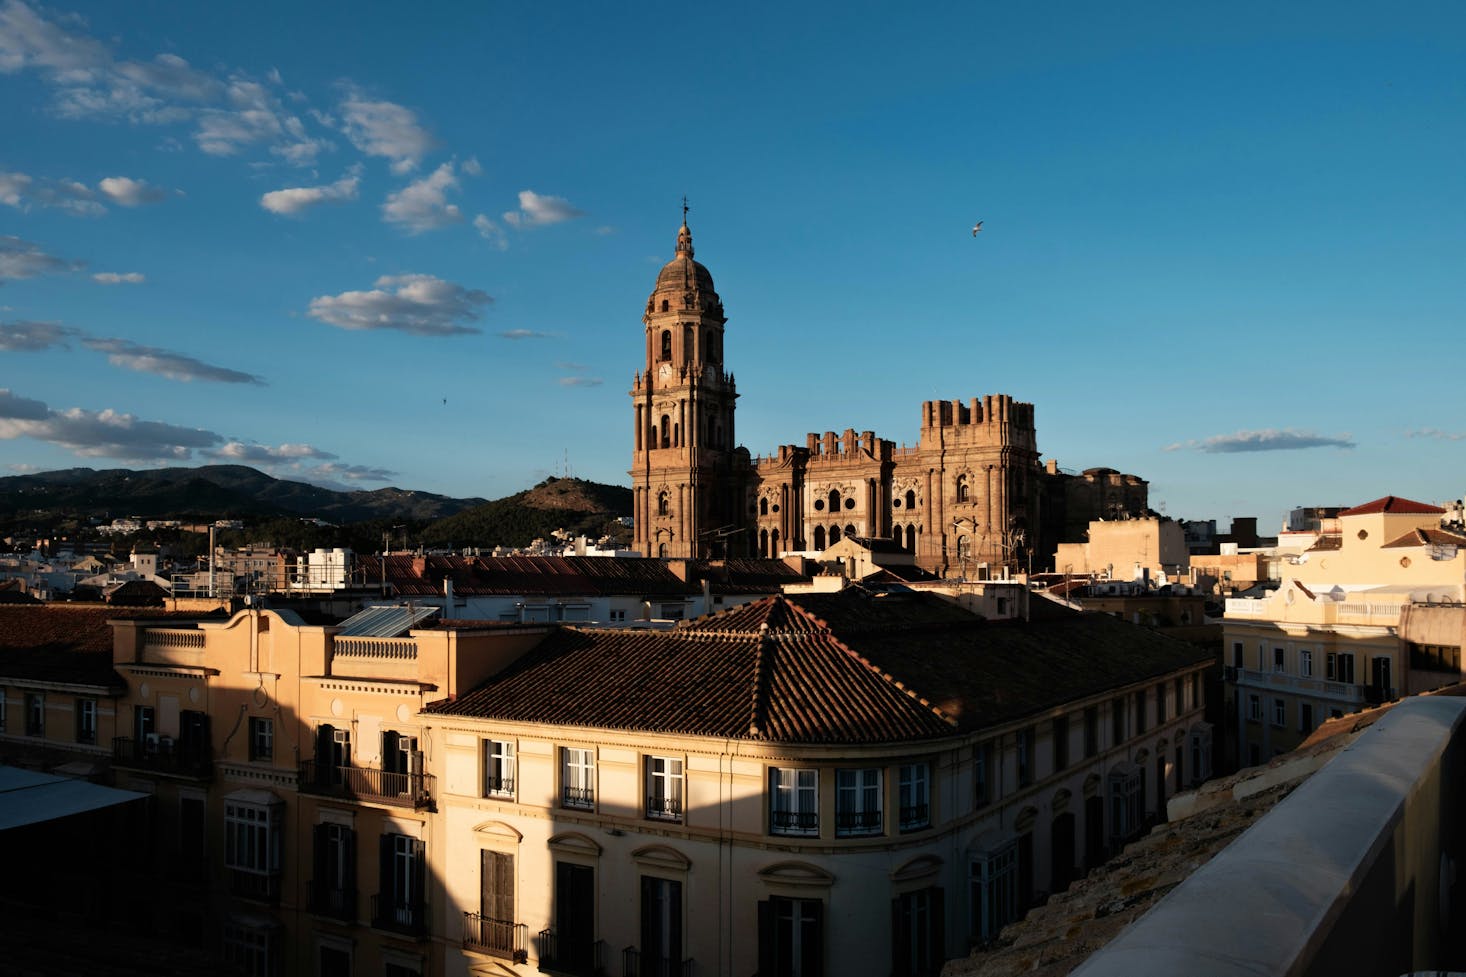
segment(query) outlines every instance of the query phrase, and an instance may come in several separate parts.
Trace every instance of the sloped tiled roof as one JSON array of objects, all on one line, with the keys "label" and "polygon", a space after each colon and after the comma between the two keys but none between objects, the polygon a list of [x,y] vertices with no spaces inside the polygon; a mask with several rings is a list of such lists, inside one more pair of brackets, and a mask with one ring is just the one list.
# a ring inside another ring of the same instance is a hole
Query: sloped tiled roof
[{"label": "sloped tiled roof", "polygon": [[1466,546],[1466,537],[1439,528],[1416,528],[1383,545],[1382,548],[1402,548],[1435,545]]},{"label": "sloped tiled roof", "polygon": [[1212,657],[1195,647],[1104,615],[1070,613],[1033,624],[992,624],[937,596],[913,593],[874,594],[855,587],[839,593],[771,597],[690,622],[670,632],[562,629],[500,674],[458,700],[432,704],[427,712],[492,719],[800,743],[871,743],[936,738],[1014,720],[1073,699],[1151,678]]},{"label": "sloped tiled roof", "polygon": [[1344,510],[1338,514],[1342,516],[1385,513],[1398,514],[1444,514],[1445,510],[1436,506],[1390,495]]},{"label": "sloped tiled roof", "polygon": [[158,609],[118,607],[95,604],[51,603],[32,605],[0,605],[0,684],[10,680],[120,687],[122,683],[112,664],[113,630],[107,622],[114,619],[135,618],[154,620],[200,619],[201,615],[165,612]]}]

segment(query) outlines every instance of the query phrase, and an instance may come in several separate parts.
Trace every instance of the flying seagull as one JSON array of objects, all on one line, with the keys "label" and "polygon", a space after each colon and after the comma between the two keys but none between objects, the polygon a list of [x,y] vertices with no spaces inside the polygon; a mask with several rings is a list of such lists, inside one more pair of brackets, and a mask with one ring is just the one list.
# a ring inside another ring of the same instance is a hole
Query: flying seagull
[{"label": "flying seagull", "polygon": [[983,224],[983,220],[978,220],[972,229],[972,233],[974,237],[981,231]]}]

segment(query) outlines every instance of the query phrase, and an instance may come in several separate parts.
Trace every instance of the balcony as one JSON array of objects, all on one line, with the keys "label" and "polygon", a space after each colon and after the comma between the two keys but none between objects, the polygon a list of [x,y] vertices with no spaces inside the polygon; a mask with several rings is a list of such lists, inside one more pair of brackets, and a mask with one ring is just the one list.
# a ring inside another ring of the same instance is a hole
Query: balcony
[{"label": "balcony", "polygon": [[115,766],[196,779],[204,779],[212,776],[212,761],[206,749],[186,748],[173,738],[150,735],[141,740],[117,736],[113,740],[113,762]]},{"label": "balcony", "polygon": [[562,791],[562,806],[569,809],[586,810],[594,810],[594,788],[586,788],[564,787]]},{"label": "balcony", "polygon": [[837,835],[843,836],[876,834],[880,832],[882,827],[882,813],[878,810],[873,811],[838,811],[836,815],[836,827]]},{"label": "balcony", "polygon": [[657,820],[680,821],[682,814],[681,796],[668,796],[664,797],[648,796],[646,800],[646,818]]},{"label": "balcony", "polygon": [[399,934],[421,940],[427,938],[427,906],[423,903],[399,902],[390,894],[377,893],[371,897],[371,924],[374,928]]},{"label": "balcony", "polygon": [[628,946],[622,950],[623,972],[624,977],[692,977],[694,962],[690,959],[680,961],[648,954],[644,955],[634,947]]},{"label": "balcony", "polygon": [[775,809],[770,811],[770,829],[772,833],[794,835],[817,835],[819,831],[819,812],[800,812]]},{"label": "balcony", "polygon": [[910,806],[902,806],[899,811],[899,825],[902,830],[914,830],[928,827],[930,823],[929,814],[929,805],[924,803]]},{"label": "balcony", "polygon": [[476,913],[464,912],[462,948],[466,950],[509,959],[517,963],[527,962],[526,940],[527,936],[527,924],[489,918]]},{"label": "balcony", "polygon": [[487,775],[485,779],[485,796],[509,798],[513,799],[515,790],[515,781],[513,777]]},{"label": "balcony", "polygon": [[357,917],[357,893],[355,887],[335,887],[310,881],[307,885],[307,904],[309,911],[317,915],[348,922],[354,922]]},{"label": "balcony", "polygon": [[605,942],[601,940],[592,940],[588,934],[564,935],[557,934],[553,928],[545,928],[535,937],[539,968],[542,972],[569,975],[573,977],[597,977],[605,973]]},{"label": "balcony", "polygon": [[1328,699],[1358,708],[1365,700],[1365,687],[1353,683],[1332,681],[1311,676],[1303,677],[1272,671],[1238,668],[1236,672],[1236,685],[1242,688],[1259,688],[1301,694]]},{"label": "balcony", "polygon": [[239,868],[231,869],[230,890],[233,895],[246,899],[274,904],[279,901],[281,882],[279,873],[261,873]]},{"label": "balcony", "polygon": [[299,790],[303,793],[377,803],[420,810],[431,808],[435,777],[431,774],[394,772],[373,768],[325,765],[314,759],[301,762],[299,774]]}]

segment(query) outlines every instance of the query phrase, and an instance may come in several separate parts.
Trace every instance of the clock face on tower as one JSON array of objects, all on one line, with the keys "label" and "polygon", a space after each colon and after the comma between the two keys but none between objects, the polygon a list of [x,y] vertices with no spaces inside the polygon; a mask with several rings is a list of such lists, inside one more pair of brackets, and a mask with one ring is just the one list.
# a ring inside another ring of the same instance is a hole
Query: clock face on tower
[{"label": "clock face on tower", "polygon": [[658,375],[660,379],[668,379],[672,374],[672,364],[663,362],[658,370]]}]

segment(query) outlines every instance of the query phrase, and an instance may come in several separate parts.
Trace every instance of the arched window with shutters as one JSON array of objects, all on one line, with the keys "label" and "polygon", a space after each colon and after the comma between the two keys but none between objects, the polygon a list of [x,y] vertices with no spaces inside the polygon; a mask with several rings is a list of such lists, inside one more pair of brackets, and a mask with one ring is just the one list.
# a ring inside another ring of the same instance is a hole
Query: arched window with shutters
[{"label": "arched window with shutters", "polygon": [[657,515],[661,516],[665,516],[669,515],[669,494],[665,491],[658,493],[657,506]]},{"label": "arched window with shutters", "polygon": [[956,484],[956,501],[960,503],[965,503],[969,501],[969,486],[967,474],[962,474],[958,476]]}]

